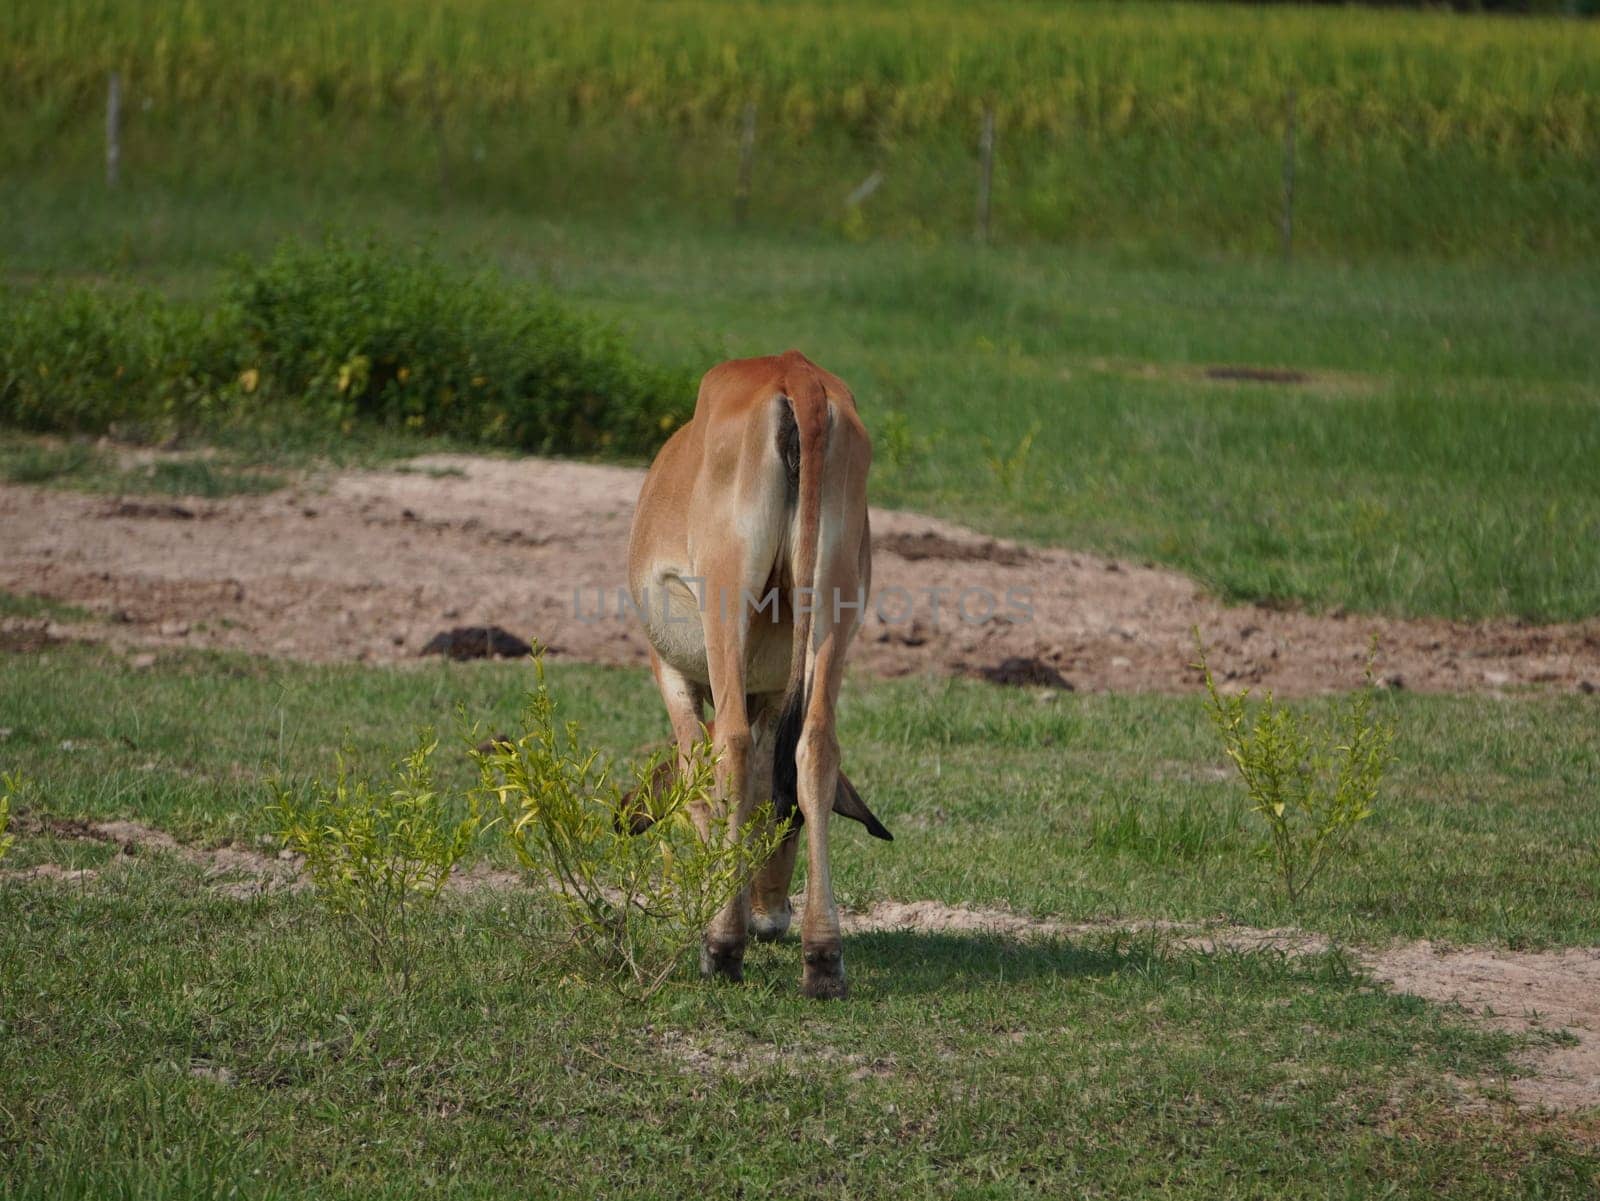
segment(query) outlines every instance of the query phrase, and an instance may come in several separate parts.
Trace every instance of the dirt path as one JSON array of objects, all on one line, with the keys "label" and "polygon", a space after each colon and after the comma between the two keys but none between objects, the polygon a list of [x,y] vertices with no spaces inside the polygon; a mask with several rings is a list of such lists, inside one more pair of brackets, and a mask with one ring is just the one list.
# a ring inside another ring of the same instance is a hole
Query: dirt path
[{"label": "dirt path", "polygon": [[[1572,1038],[1566,1046],[1553,1043],[1525,1053],[1518,1059],[1522,1072],[1503,1081],[1480,1081],[1492,1091],[1504,1090],[1520,1108],[1587,1109],[1600,1106],[1600,947],[1535,953],[1469,947],[1452,949],[1420,941],[1354,952],[1367,974],[1397,990],[1440,1004],[1457,1005],[1482,1024],[1515,1033],[1565,1031]],[[972,907],[932,901],[880,901],[866,910],[842,914],[843,932],[853,935],[902,930],[924,933],[989,934],[1012,938],[1095,936],[1113,931],[1154,931],[1176,948],[1209,953],[1221,949],[1298,955],[1325,952],[1332,944],[1325,937],[1304,931],[1162,921],[1068,922],[1034,918],[1005,909]],[[133,821],[92,822],[24,817],[18,832],[116,843],[120,851],[113,863],[121,867],[150,855],[172,855],[201,869],[206,886],[238,899],[308,887],[295,856],[265,848],[231,846],[209,849],[180,843],[165,832]],[[47,863],[24,869],[0,869],[0,880],[54,880],[64,885],[89,886],[104,869],[66,869]],[[522,886],[522,875],[480,864],[450,880],[452,891]],[[798,923],[803,897],[792,898]]]},{"label": "dirt path", "polygon": [[[443,627],[485,624],[551,644],[559,656],[608,664],[644,664],[645,643],[618,604],[628,526],[640,471],[566,462],[437,455],[392,470],[341,472],[274,494],[218,500],[131,501],[25,486],[0,486],[0,589],[77,604],[109,620],[52,631],[132,647],[197,646],[229,648],[316,661],[409,659]],[[1002,675],[1087,690],[1172,691],[1193,688],[1191,627],[1205,632],[1219,676],[1292,694],[1341,689],[1359,682],[1368,638],[1380,634],[1382,678],[1398,686],[1429,691],[1470,691],[1523,685],[1592,690],[1600,683],[1600,621],[1549,627],[1311,616],[1217,603],[1181,574],[1062,550],[1038,550],[994,541],[949,523],[913,514],[874,510],[876,605],[851,656],[854,670],[880,676],[992,671],[1015,659]]]},{"label": "dirt path", "polygon": [[[1502,1089],[1522,1108],[1583,1109],[1600,1106],[1600,948],[1574,948],[1545,952],[1520,952],[1479,947],[1448,947],[1423,940],[1379,949],[1353,950],[1367,974],[1399,991],[1442,1005],[1458,1005],[1480,1023],[1513,1033],[1566,1031],[1572,1043],[1545,1045],[1518,1057],[1523,1074],[1483,1084]],[[899,930],[947,933],[991,933],[1010,937],[1081,936],[1113,930],[1157,930],[1181,948],[1196,950],[1275,951],[1291,955],[1321,953],[1331,948],[1328,938],[1295,929],[1263,929],[1234,925],[1206,927],[1170,922],[1060,922],[1032,918],[1007,910],[954,906],[932,901],[906,902],[883,901],[864,912],[845,914],[842,924],[847,933]]]}]

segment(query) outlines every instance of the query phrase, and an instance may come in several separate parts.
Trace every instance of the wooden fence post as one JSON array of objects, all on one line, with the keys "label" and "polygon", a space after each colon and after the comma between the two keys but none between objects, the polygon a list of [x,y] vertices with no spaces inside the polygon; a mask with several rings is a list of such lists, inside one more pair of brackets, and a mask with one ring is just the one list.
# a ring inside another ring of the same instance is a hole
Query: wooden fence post
[{"label": "wooden fence post", "polygon": [[1295,122],[1296,96],[1295,89],[1291,86],[1286,93],[1286,118],[1284,140],[1281,229],[1283,258],[1286,265],[1292,263],[1293,251],[1294,216],[1295,156]]},{"label": "wooden fence post", "polygon": [[428,97],[429,118],[435,143],[436,163],[436,200],[442,206],[448,198],[450,179],[448,144],[446,137],[439,70],[436,63],[430,59],[426,74],[426,85]]},{"label": "wooden fence post", "polygon": [[875,193],[885,180],[884,172],[880,169],[874,169],[857,187],[853,189],[845,199],[844,204],[847,209],[857,207],[863,203]]},{"label": "wooden fence post", "polygon": [[740,158],[734,206],[734,218],[736,226],[743,226],[747,220],[752,178],[755,143],[757,106],[752,99],[744,107],[740,148]]},{"label": "wooden fence post", "polygon": [[987,107],[983,114],[980,138],[980,175],[977,208],[976,235],[979,242],[985,244],[990,240],[993,159],[995,139],[995,117],[993,107]]},{"label": "wooden fence post", "polygon": [[106,180],[108,187],[115,187],[119,184],[121,151],[120,140],[122,93],[120,73],[113,70],[109,76],[106,115]]}]

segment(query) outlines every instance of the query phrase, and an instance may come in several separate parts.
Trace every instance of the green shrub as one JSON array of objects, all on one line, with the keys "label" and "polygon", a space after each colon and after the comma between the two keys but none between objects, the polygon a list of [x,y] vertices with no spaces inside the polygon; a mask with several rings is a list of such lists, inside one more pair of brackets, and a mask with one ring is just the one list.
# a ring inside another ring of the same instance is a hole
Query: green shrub
[{"label": "green shrub", "polygon": [[451,273],[430,253],[331,242],[318,248],[286,244],[265,264],[240,263],[222,298],[207,304],[177,304],[148,293],[77,287],[0,293],[7,311],[0,323],[0,422],[33,430],[154,436],[177,429],[205,431],[231,422],[268,420],[345,433],[364,423],[537,452],[646,454],[691,413],[695,384],[687,373],[659,369],[635,357],[616,328],[572,310],[550,294]]},{"label": "green shrub", "polygon": [[[690,819],[693,809],[711,803],[713,761],[704,743],[686,772],[657,773],[659,754],[639,769],[631,801],[601,764],[599,752],[585,745],[577,722],[560,726],[539,659],[536,688],[529,696],[519,738],[494,742],[490,750],[478,752],[481,797],[499,805],[506,836],[534,886],[546,895],[559,916],[554,935],[533,931],[544,955],[581,975],[600,980],[626,996],[643,999],[661,987],[700,938],[707,924],[749,881],[757,868],[777,849],[785,829],[771,820],[770,806],[757,814],[739,837],[731,837],[724,821],[709,820],[709,836],[703,840]],[[647,806],[650,823],[645,827],[635,806]]]},{"label": "green shrub", "polygon": [[386,790],[350,777],[344,755],[340,757],[334,786],[315,780],[305,796],[275,780],[270,784],[275,798],[269,810],[284,846],[302,855],[319,900],[334,913],[348,920],[364,937],[375,968],[399,974],[403,988],[409,988],[412,957],[411,924],[416,908],[436,899],[456,865],[475,843],[482,822],[475,806],[462,807],[435,789],[431,758],[438,744],[429,731],[423,733],[415,750],[397,767],[394,785]]},{"label": "green shrub", "polygon": [[1264,818],[1269,834],[1261,854],[1271,859],[1290,903],[1297,901],[1348,841],[1356,825],[1370,818],[1383,776],[1392,759],[1393,726],[1372,717],[1371,657],[1366,668],[1368,686],[1349,695],[1331,724],[1280,706],[1269,692],[1251,720],[1247,691],[1227,698],[1218,692],[1197,634],[1198,668],[1204,677],[1211,719],[1246,787],[1252,811]]},{"label": "green shrub", "polygon": [[285,245],[266,265],[243,268],[230,293],[265,384],[340,423],[371,419],[396,427],[542,451],[648,451],[686,414],[693,383],[638,362],[612,327],[575,313],[549,295],[511,290],[485,279],[453,279],[425,251],[393,252],[332,242],[319,249]]},{"label": "green shrub", "polygon": [[178,426],[193,427],[208,424],[225,415],[235,403],[229,314],[167,303],[157,295],[78,286],[9,294],[0,326],[0,422],[40,432],[91,433],[114,432],[135,438]]}]

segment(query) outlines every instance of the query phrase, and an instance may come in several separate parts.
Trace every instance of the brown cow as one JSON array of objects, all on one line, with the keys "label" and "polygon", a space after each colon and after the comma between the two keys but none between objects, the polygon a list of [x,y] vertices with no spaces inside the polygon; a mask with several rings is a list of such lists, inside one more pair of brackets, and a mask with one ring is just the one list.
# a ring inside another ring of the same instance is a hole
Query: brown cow
[{"label": "brown cow", "polygon": [[[629,587],[652,647],[652,667],[672,724],[681,766],[701,734],[702,707],[708,699],[715,710],[715,801],[727,816],[731,838],[769,794],[779,818],[797,810],[804,821],[810,863],[802,933],[803,993],[815,997],[843,997],[846,989],[838,911],[833,897],[828,844],[830,813],[858,808],[870,827],[882,829],[841,777],[834,715],[848,644],[860,622],[871,578],[866,489],[872,447],[848,387],[792,349],[780,356],[725,362],[703,378],[693,417],[660,451],[641,489],[629,543]],[[705,931],[702,972],[740,979],[748,930],[763,938],[779,938],[790,925],[788,890],[799,843],[795,834]],[[709,834],[710,814],[695,815],[703,837]]]}]

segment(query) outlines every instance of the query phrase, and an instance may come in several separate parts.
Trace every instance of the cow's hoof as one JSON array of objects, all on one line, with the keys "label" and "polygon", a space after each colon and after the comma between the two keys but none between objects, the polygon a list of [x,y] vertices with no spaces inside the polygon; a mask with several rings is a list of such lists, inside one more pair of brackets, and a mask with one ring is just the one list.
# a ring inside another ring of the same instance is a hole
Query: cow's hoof
[{"label": "cow's hoof", "polygon": [[745,948],[743,944],[716,943],[704,940],[701,947],[700,966],[702,977],[721,979],[736,983],[743,981],[743,963]]},{"label": "cow's hoof", "polygon": [[781,911],[771,912],[753,912],[749,929],[756,939],[763,942],[773,942],[783,939],[788,933],[791,922],[791,914],[787,907]]},{"label": "cow's hoof", "polygon": [[831,946],[806,948],[803,953],[804,966],[801,988],[802,995],[815,999],[843,999],[848,995],[841,947]]}]

